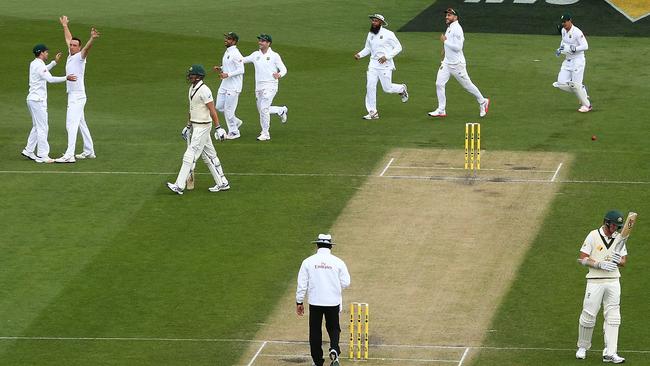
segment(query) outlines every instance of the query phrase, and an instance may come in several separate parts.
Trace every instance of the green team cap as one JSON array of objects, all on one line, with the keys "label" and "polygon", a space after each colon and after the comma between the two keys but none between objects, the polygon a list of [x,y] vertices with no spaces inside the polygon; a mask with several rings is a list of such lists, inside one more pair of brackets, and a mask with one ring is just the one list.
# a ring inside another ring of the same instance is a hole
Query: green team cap
[{"label": "green team cap", "polygon": [[37,56],[44,51],[47,51],[48,49],[46,45],[44,44],[38,44],[33,47],[33,52],[35,56]]},{"label": "green team cap", "polygon": [[572,14],[568,12],[564,13],[561,17],[561,21],[568,21],[572,20]]},{"label": "green team cap", "polygon": [[206,74],[205,70],[203,66],[199,64],[194,64],[188,69],[187,76],[192,75],[205,76]]},{"label": "green team cap", "polygon": [[259,34],[261,35],[257,36],[257,39],[266,41],[270,43],[272,43],[272,39],[271,35],[267,34]]},{"label": "green team cap", "polygon": [[459,17],[459,12],[452,8],[447,8],[444,13],[447,14],[451,14],[456,16]]},{"label": "green team cap", "polygon": [[239,36],[234,32],[227,32],[229,33],[224,33],[224,37],[230,39],[232,39],[238,42],[239,40]]},{"label": "green team cap", "polygon": [[614,210],[610,210],[612,211],[609,211],[605,214],[604,221],[609,224],[616,224],[619,228],[623,227],[624,223],[624,219],[622,214],[620,211]]}]

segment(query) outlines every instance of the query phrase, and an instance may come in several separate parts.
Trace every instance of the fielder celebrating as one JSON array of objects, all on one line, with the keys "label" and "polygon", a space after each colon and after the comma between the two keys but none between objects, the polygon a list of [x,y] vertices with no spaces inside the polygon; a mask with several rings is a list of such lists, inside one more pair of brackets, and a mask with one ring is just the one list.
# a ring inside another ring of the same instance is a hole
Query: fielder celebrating
[{"label": "fielder celebrating", "polygon": [[624,221],[622,214],[618,211],[613,210],[606,213],[601,228],[589,232],[580,250],[578,262],[590,269],[586,276],[587,282],[582,312],[579,318],[579,326],[576,359],[585,359],[587,350],[591,347],[591,341],[597,315],[602,302],[604,309],[604,332],[605,348],[603,352],[603,362],[622,363],[626,360],[617,354],[618,333],[621,321],[620,308],[620,295],[621,291],[619,280],[620,276],[619,267],[626,265],[627,253],[626,247],[624,244],[617,253],[613,244],[617,235],[621,235],[617,231],[623,227]]},{"label": "fielder celebrating", "polygon": [[402,47],[399,41],[393,32],[385,28],[388,24],[383,15],[379,14],[369,15],[371,26],[363,49],[353,56],[357,60],[370,54],[370,59],[367,74],[367,78],[365,103],[368,114],[361,118],[368,120],[379,119],[379,115],[376,102],[377,82],[381,82],[382,88],[384,92],[394,94],[399,94],[403,103],[407,102],[409,98],[406,84],[396,84],[392,82],[392,73],[396,68],[393,59],[402,51]]},{"label": "fielder celebrating", "polygon": [[566,13],[561,16],[562,25],[561,34],[562,37],[560,46],[556,51],[556,56],[565,55],[565,59],[562,64],[561,69],[558,75],[557,82],[552,83],[554,87],[567,92],[575,93],[581,105],[578,111],[584,113],[591,111],[592,109],[591,103],[587,94],[586,87],[582,84],[586,62],[584,51],[588,50],[588,43],[582,31],[572,23],[572,14]]},{"label": "fielder celebrating", "polygon": [[[45,64],[50,52],[45,44],[38,44],[32,48],[35,58],[30,64],[29,75],[29,92],[26,99],[28,108],[32,118],[33,126],[28,137],[27,143],[21,154],[26,157],[39,163],[51,163],[55,161],[49,157],[50,148],[48,141],[48,130],[49,132],[47,105],[47,83],[61,83],[67,80],[73,82],[77,80],[76,76],[72,74],[62,77],[55,77],[50,74],[50,70],[55,66],[60,59],[62,53],[56,53],[55,60],[46,65]],[[37,148],[37,154],[33,153]]]},{"label": "fielder celebrating", "polygon": [[[191,139],[184,154],[181,168],[175,183],[167,183],[168,188],[181,196],[191,171],[197,159],[202,156],[216,183],[214,187],[209,188],[210,192],[224,191],[230,189],[229,183],[225,176],[211,139],[210,134],[211,129],[210,122],[214,124],[215,130],[214,135],[217,140],[224,140],[227,132],[220,126],[211,91],[203,81],[205,74],[205,70],[202,65],[195,64],[188,69],[187,77],[190,83],[189,94],[189,102],[190,108],[188,125],[183,129],[182,136]],[[191,137],[187,136],[192,129]]]},{"label": "fielder celebrating", "polygon": [[446,96],[445,94],[446,84],[452,74],[461,86],[475,97],[479,105],[479,113],[480,117],[484,117],[488,112],[490,102],[490,98],[484,98],[480,91],[472,82],[466,70],[466,62],[463,51],[464,39],[464,33],[459,21],[459,16],[456,10],[449,8],[445,10],[445,21],[447,25],[447,31],[439,37],[444,49],[444,56],[437,74],[436,83],[436,89],[438,101],[438,108],[427,114],[432,117],[446,117]]},{"label": "fielder celebrating", "polygon": [[286,123],[288,110],[287,106],[278,107],[272,106],[273,100],[278,91],[279,79],[283,77],[287,74],[287,69],[282,60],[280,55],[271,49],[272,39],[271,35],[265,34],[261,34],[257,36],[259,49],[243,59],[244,63],[253,63],[255,68],[256,94],[257,107],[260,115],[261,132],[257,139],[259,141],[267,141],[271,139],[269,130],[270,128],[270,114],[277,114],[281,119],[281,123]]},{"label": "fielder celebrating", "polygon": [[100,33],[94,28],[91,28],[90,37],[82,49],[80,39],[72,36],[68,26],[69,22],[67,16],[61,16],[60,21],[63,27],[65,40],[68,47],[69,53],[66,64],[66,73],[77,75],[77,82],[67,82],[68,103],[67,107],[66,126],[68,137],[67,151],[62,156],[54,161],[58,163],[72,163],[76,162],[75,155],[75,150],[77,135],[80,130],[84,146],[82,153],[76,155],[77,159],[95,158],[94,146],[90,132],[85,119],[84,110],[87,98],[86,95],[84,81],[86,59],[95,39],[99,37]]},{"label": "fielder celebrating", "polygon": [[216,109],[224,114],[228,132],[225,139],[236,139],[240,137],[239,128],[243,122],[235,114],[238,103],[238,99],[242,89],[243,75],[245,71],[243,61],[243,57],[237,47],[239,37],[235,32],[224,33],[224,43],[226,50],[223,56],[221,66],[214,67],[222,81],[218,91],[216,102]]},{"label": "fielder celebrating", "polygon": [[330,234],[319,234],[317,240],[312,242],[318,246],[317,253],[307,258],[302,262],[297,281],[296,300],[296,313],[300,316],[304,316],[304,299],[306,293],[309,299],[309,337],[312,360],[316,366],[323,366],[324,362],[322,347],[322,320],[324,315],[326,329],[330,338],[329,356],[331,360],[331,366],[339,366],[339,359],[340,349],[339,345],[340,331],[339,314],[341,309],[342,299],[342,290],[350,285],[350,276],[346,265],[342,260],[331,254],[331,249],[334,244]]}]

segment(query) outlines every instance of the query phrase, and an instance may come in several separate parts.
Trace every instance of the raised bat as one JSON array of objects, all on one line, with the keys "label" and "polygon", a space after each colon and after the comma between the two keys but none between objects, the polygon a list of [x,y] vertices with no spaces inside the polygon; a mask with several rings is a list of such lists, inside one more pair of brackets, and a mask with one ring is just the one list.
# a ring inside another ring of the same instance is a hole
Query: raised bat
[{"label": "raised bat", "polygon": [[615,239],[613,245],[616,253],[620,252],[627,241],[635,224],[637,216],[637,213],[633,212],[629,212],[625,222],[622,230],[619,235]]}]

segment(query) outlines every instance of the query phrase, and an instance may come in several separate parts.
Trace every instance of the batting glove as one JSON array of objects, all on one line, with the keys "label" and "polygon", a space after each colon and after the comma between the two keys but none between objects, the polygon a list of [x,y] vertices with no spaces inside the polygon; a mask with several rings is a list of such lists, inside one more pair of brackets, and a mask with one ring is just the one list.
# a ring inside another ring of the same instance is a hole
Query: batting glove
[{"label": "batting glove", "polygon": [[600,269],[607,271],[613,271],[617,269],[617,265],[614,262],[610,261],[602,261],[597,263],[597,267]]},{"label": "batting glove", "polygon": [[190,136],[191,126],[185,126],[182,131],[181,133],[181,137],[186,141],[188,140]]},{"label": "batting glove", "polygon": [[622,257],[620,253],[614,253],[612,256],[611,261],[616,264],[620,264]]},{"label": "batting glove", "polygon": [[223,128],[219,127],[215,130],[214,135],[215,139],[219,140],[217,141],[221,141],[225,140],[226,135],[226,131]]}]

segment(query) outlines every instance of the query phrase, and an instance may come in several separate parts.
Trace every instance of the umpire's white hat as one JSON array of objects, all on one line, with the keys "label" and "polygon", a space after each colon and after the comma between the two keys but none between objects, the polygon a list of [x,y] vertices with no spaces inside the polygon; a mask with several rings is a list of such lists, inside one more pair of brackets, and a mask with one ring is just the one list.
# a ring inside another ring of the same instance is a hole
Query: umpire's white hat
[{"label": "umpire's white hat", "polygon": [[332,242],[332,236],[329,234],[319,234],[317,240],[316,240],[311,243],[319,244],[334,245],[337,243]]}]

